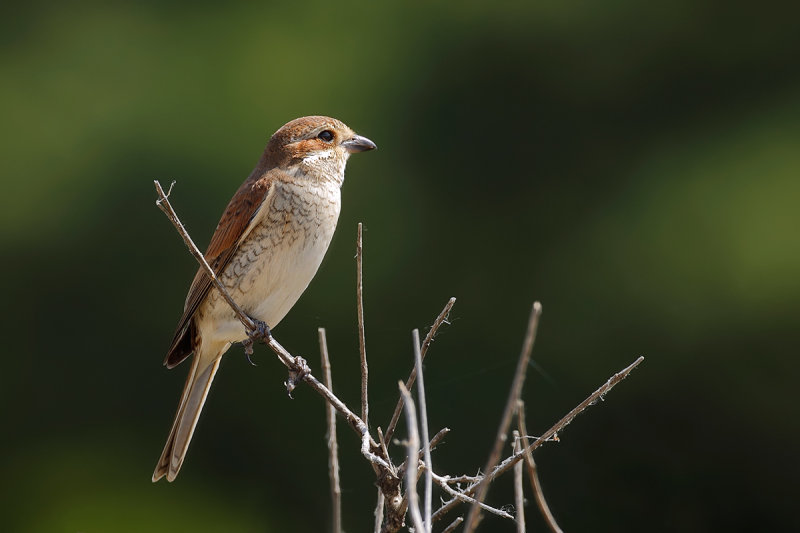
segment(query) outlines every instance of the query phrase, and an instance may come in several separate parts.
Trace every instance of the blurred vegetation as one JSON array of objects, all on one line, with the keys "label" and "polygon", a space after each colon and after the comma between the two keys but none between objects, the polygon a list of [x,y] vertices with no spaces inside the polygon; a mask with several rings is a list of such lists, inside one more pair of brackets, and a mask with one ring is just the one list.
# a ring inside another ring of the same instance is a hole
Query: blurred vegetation
[{"label": "blurred vegetation", "polygon": [[[454,431],[434,458],[442,473],[472,470],[484,462],[513,372],[532,300],[542,300],[544,313],[525,394],[531,432],[540,432],[638,354],[648,357],[639,371],[537,455],[552,511],[566,531],[739,531],[800,529],[796,508],[800,422],[795,404],[800,304],[800,32],[790,6],[678,1],[658,5],[622,0],[614,2],[202,3],[162,2],[10,3],[0,7],[0,89],[2,180],[0,235],[5,285],[2,313],[6,346],[2,388],[2,518],[7,531],[324,531],[329,511],[322,403],[307,389],[287,400],[281,385],[286,373],[266,349],[257,350],[255,368],[234,348],[224,362],[178,482],[151,485],[150,476],[171,422],[187,367],[169,373],[160,365],[196,265],[154,202],[153,179],[178,181],[171,199],[194,237],[204,247],[230,195],[252,168],[271,132],[293,117],[321,113],[340,118],[381,147],[349,164],[339,229],[322,269],[303,298],[275,332],[285,347],[317,364],[316,327],[327,327],[336,389],[355,406],[358,398],[354,241],[357,221],[365,223],[365,297],[373,424],[385,426],[396,397],[395,382],[411,368],[410,329],[427,327],[450,296],[458,296],[452,322],[436,340],[426,367],[432,430],[448,425]],[[353,436],[342,430],[345,528],[364,532],[371,528],[374,488]],[[490,493],[490,502],[512,501],[502,482]],[[485,530],[512,531],[511,524],[486,523]],[[537,526],[535,506],[528,504],[528,520]]]}]

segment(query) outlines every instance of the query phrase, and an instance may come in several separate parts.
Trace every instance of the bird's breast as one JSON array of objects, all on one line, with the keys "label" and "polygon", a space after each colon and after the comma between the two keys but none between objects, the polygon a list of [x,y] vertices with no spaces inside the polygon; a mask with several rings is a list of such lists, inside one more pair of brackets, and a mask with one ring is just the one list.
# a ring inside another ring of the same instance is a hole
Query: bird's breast
[{"label": "bird's breast", "polygon": [[[265,322],[270,327],[276,326],[288,312],[304,291],[317,271],[332,239],[340,211],[340,190],[338,184],[314,183],[306,181],[276,183],[265,199],[265,203],[256,215],[251,228],[219,278],[236,302],[251,316]],[[210,292],[208,315],[233,315],[216,290]],[[216,327],[219,333],[232,343],[244,339],[244,328],[235,321],[228,327]]]}]

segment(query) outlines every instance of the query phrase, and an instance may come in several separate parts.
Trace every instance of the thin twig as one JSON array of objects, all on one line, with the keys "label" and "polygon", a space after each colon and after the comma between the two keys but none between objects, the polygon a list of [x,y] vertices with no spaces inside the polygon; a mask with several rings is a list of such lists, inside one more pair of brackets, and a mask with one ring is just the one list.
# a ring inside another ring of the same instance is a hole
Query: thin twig
[{"label": "thin twig", "polygon": [[[407,460],[409,465],[418,457],[420,443],[415,405],[409,391],[402,382],[399,382],[400,391],[405,403],[406,422],[408,427],[407,452]],[[427,531],[420,512],[417,492],[416,488],[418,468],[406,468],[406,495],[408,502],[408,510],[411,515],[416,532],[427,532]]]},{"label": "thin twig", "polygon": [[380,427],[377,428],[378,438],[378,443],[380,447],[381,451],[383,457],[389,457],[388,449],[385,441],[383,433]]},{"label": "thin twig", "polygon": [[[493,447],[483,471],[490,472],[499,462],[511,422],[523,385],[535,340],[542,309],[540,302],[534,302],[531,312],[525,338],[512,384]],[[474,504],[468,512],[464,529],[464,533],[472,533],[477,526],[480,518],[480,507]],[[483,502],[489,489],[489,483],[484,482],[478,485],[475,497],[476,502]]]},{"label": "thin twig", "polygon": [[477,484],[482,478],[482,476],[473,476],[464,475],[460,476],[448,476],[447,481],[452,484],[458,484],[462,483]]},{"label": "thin twig", "polygon": [[[457,298],[451,297],[443,309],[437,317],[423,342],[421,350],[421,354],[423,361],[427,353],[428,349],[436,334],[439,328],[443,323],[447,323],[448,316]],[[386,431],[386,440],[390,442],[403,409],[403,401],[401,396],[398,401]],[[416,379],[416,365],[412,370],[405,384],[407,389],[410,391]]]},{"label": "thin twig", "polygon": [[[450,428],[443,428],[430,440],[429,447],[430,451],[433,451],[443,439],[450,431]],[[405,473],[406,461],[403,461],[397,468],[398,476],[402,477]],[[424,450],[420,450],[418,458],[420,460],[424,460]],[[379,431],[379,437],[383,438],[382,435]]]},{"label": "thin twig", "polygon": [[[525,533],[524,497],[523,488],[523,465],[521,460],[514,467],[514,486],[516,513],[517,533]],[[513,450],[515,453],[520,451],[520,434],[518,430],[513,430],[514,440],[514,445]]]},{"label": "thin twig", "polygon": [[[512,468],[517,462],[525,458],[528,453],[532,452],[544,443],[550,440],[567,426],[576,416],[601,399],[616,385],[624,379],[643,361],[645,357],[641,356],[630,365],[613,376],[604,384],[582,402],[563,417],[534,442],[506,459],[478,482],[462,492],[467,495],[473,495],[480,483],[489,483]],[[433,513],[432,520],[437,521],[458,505],[460,501],[450,501]]]},{"label": "thin twig", "polygon": [[448,477],[433,474],[432,479],[446,492],[455,500],[479,506],[484,510],[502,517],[513,520],[513,516],[505,511],[490,506],[482,502],[478,502],[464,491],[455,490],[450,486]]},{"label": "thin twig", "polygon": [[432,452],[450,431],[450,428],[444,427],[430,440],[429,447]]},{"label": "thin twig", "polygon": [[[326,403],[327,441],[329,456],[329,473],[332,504],[332,532],[337,533],[342,533],[341,512],[341,494],[339,474],[338,447],[336,428],[336,415],[332,404]],[[333,391],[331,367],[326,338],[325,328],[318,328],[321,357],[321,364],[325,386]]]},{"label": "thin twig", "polygon": [[365,337],[363,297],[363,279],[362,275],[363,259],[362,223],[359,222],[357,233],[357,251],[356,255],[357,271],[357,314],[360,358],[361,374],[361,417],[365,424],[369,427],[368,416],[368,367],[366,354]]},{"label": "thin twig", "polygon": [[[538,507],[548,527],[552,533],[563,533],[561,529],[558,525],[546,501],[539,478],[536,465],[532,453],[528,453],[525,460],[528,477]],[[521,440],[523,448],[528,448],[529,444],[525,419],[525,409],[523,400],[519,400],[517,414],[519,431],[521,434]],[[517,468],[520,463],[514,466]]]},{"label": "thin twig", "polygon": [[432,462],[428,429],[427,410],[427,406],[422,365],[422,360],[420,348],[419,330],[413,329],[412,336],[415,359],[415,366],[417,373],[417,386],[421,435],[423,446],[423,459],[426,465],[424,511],[424,520],[427,528],[430,529],[431,525],[432,503]]},{"label": "thin twig", "polygon": [[462,516],[459,516],[449,525],[441,532],[444,533],[452,533],[460,523],[462,523],[464,519]]}]

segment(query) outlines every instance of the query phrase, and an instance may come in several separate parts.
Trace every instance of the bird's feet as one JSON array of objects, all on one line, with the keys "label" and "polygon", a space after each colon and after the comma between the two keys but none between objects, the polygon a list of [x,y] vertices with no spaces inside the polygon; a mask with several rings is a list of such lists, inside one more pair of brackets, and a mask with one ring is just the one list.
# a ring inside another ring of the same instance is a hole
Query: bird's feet
[{"label": "bird's feet", "polygon": [[268,339],[272,336],[271,331],[269,327],[265,322],[255,319],[251,317],[251,319],[255,325],[255,329],[248,331],[248,337],[252,340],[264,340]]},{"label": "bird's feet", "polygon": [[287,392],[290,398],[293,390],[295,389],[297,384],[307,375],[312,372],[305,359],[300,356],[295,356],[294,363],[289,370],[289,376],[287,380],[284,384],[286,387]]},{"label": "bird's feet", "polygon": [[245,353],[251,365],[256,366],[251,357],[253,353],[253,345],[256,340],[262,340],[267,341],[272,336],[270,329],[266,323],[251,317],[251,319],[255,325],[255,329],[247,331],[248,338],[242,341]]}]

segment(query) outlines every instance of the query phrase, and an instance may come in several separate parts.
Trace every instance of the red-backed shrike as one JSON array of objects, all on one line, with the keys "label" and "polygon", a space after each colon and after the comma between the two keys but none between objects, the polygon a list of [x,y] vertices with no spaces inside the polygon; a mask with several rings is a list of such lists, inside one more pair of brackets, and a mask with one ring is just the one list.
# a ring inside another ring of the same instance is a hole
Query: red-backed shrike
[{"label": "red-backed shrike", "polygon": [[[256,167],[234,195],[224,212],[205,254],[206,259],[234,300],[249,316],[271,327],[276,326],[293,306],[313,278],[332,239],[340,211],[341,201],[340,189],[343,183],[346,163],[350,154],[377,148],[373,142],[356,134],[341,121],[323,116],[310,116],[294,120],[281,127],[270,139]],[[248,338],[247,332],[203,270],[199,269],[188,292],[183,313],[164,364],[171,369],[193,353],[192,364],[169,436],[152,478],[154,482],[165,476],[173,482],[181,467],[201,411],[222,356],[232,344]]]}]

